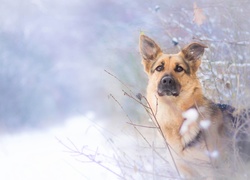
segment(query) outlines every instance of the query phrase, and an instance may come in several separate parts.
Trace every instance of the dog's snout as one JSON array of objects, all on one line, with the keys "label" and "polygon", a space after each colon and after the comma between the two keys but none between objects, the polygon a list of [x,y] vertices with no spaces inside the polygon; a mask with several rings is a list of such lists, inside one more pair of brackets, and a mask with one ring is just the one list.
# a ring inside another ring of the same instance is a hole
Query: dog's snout
[{"label": "dog's snout", "polygon": [[173,76],[169,75],[165,75],[160,81],[158,87],[158,94],[161,96],[167,95],[170,96],[177,96],[179,95],[180,87],[179,83],[175,80]]},{"label": "dog's snout", "polygon": [[163,85],[170,86],[174,84],[174,79],[173,78],[169,76],[166,76],[162,78],[161,82]]}]

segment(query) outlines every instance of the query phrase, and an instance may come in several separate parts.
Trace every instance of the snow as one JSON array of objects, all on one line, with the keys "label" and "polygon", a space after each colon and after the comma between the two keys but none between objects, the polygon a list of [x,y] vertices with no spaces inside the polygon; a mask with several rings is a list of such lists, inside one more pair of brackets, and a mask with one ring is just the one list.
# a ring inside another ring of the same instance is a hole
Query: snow
[{"label": "snow", "polygon": [[200,123],[201,128],[206,129],[208,129],[211,124],[211,121],[209,120],[201,120]]},{"label": "snow", "polygon": [[[87,144],[88,148],[96,149],[98,144],[103,144],[104,139],[97,130],[91,127],[91,119],[88,118],[94,118],[94,114],[91,112],[84,116],[73,117],[67,120],[67,123],[62,126],[54,127],[47,130],[33,131],[28,131],[18,134],[1,136],[0,141],[0,167],[1,171],[0,175],[0,179],[5,180],[15,180],[19,179],[28,180],[42,180],[46,179],[48,180],[53,179],[68,180],[75,179],[73,180],[92,179],[112,179],[116,178],[113,174],[93,163],[84,163],[79,161],[63,144],[68,145],[69,143],[68,139],[73,142],[75,146],[80,148]],[[97,147],[101,150],[103,147]],[[85,131],[87,127],[88,131]]]},{"label": "snow", "polygon": [[187,119],[185,120],[188,121],[193,122],[197,120],[199,115],[196,109],[195,108],[191,108],[186,111],[182,113],[183,118]]},{"label": "snow", "polygon": [[206,154],[210,157],[215,159],[219,157],[219,152],[216,150],[214,150],[210,152],[208,151],[206,151]]},{"label": "snow", "polygon": [[[113,180],[122,178],[127,179],[135,178],[136,179],[149,179],[155,177],[159,179],[167,177],[173,177],[176,175],[163,158],[166,151],[160,147],[164,141],[158,137],[153,143],[153,147],[158,150],[156,154],[151,148],[147,148],[141,137],[137,138],[131,128],[121,130],[114,127],[115,130],[111,130],[112,127],[107,128],[107,122],[103,119],[97,121],[95,113],[91,112],[87,112],[85,116],[76,116],[68,118],[63,125],[57,126],[42,130],[26,131],[14,134],[5,134],[0,137],[0,166],[1,170],[0,177],[1,180],[15,180],[19,179],[24,180],[53,180],[58,179],[62,180],[103,179]],[[141,132],[149,142],[155,138],[155,131],[150,132],[147,128],[143,134],[141,128]],[[158,156],[161,151],[162,155]],[[113,122],[112,126],[116,126]]]},{"label": "snow", "polygon": [[198,119],[199,115],[196,109],[195,108],[191,108],[186,111],[182,113],[183,118],[185,119],[182,125],[180,130],[180,134],[182,135],[188,130],[188,126],[190,125]]}]

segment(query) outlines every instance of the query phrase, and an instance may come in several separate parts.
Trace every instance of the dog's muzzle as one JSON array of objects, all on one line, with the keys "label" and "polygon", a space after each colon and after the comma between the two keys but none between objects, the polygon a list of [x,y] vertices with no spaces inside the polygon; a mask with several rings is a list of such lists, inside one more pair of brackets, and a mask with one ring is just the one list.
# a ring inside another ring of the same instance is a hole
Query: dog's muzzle
[{"label": "dog's muzzle", "polygon": [[169,75],[164,75],[166,76],[163,76],[159,83],[158,88],[158,95],[161,96],[166,96],[164,95],[171,96],[178,96],[180,92],[180,85],[173,77]]}]

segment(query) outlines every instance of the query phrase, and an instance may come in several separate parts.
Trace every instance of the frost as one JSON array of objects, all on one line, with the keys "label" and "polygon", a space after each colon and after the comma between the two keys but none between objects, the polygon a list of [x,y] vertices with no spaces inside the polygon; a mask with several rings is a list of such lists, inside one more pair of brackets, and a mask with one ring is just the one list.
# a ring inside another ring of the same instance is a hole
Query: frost
[{"label": "frost", "polygon": [[178,45],[178,41],[177,38],[173,37],[172,41],[174,45],[174,46]]},{"label": "frost", "polygon": [[199,32],[194,33],[198,36],[201,36],[201,33]]},{"label": "frost", "polygon": [[172,40],[177,42],[178,41],[176,37],[172,37],[174,38]]},{"label": "frost", "polygon": [[192,30],[188,28],[185,28],[186,31],[191,32],[192,32]]},{"label": "frost", "polygon": [[243,60],[243,56],[242,55],[238,55],[239,60]]},{"label": "frost", "polygon": [[210,18],[210,22],[213,23],[217,20],[214,18]]},{"label": "frost", "polygon": [[210,46],[214,48],[216,47],[214,43],[211,43]]},{"label": "frost", "polygon": [[160,9],[160,6],[158,5],[156,5],[154,9],[157,13]]},{"label": "frost", "polygon": [[181,28],[185,28],[185,26],[184,25],[179,23],[179,25]]},{"label": "frost", "polygon": [[218,38],[216,36],[212,36],[212,40],[217,40]]}]

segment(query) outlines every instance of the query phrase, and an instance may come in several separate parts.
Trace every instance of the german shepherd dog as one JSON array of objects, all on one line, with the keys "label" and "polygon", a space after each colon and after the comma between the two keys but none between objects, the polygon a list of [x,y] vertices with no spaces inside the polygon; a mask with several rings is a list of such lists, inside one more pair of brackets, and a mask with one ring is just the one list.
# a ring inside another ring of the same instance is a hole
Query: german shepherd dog
[{"label": "german shepherd dog", "polygon": [[228,136],[232,134],[231,129],[233,123],[232,116],[234,110],[231,106],[225,105],[218,105],[204,97],[201,85],[196,73],[201,63],[201,59],[205,50],[208,46],[195,42],[188,45],[176,54],[165,54],[157,44],[157,43],[145,35],[140,35],[140,51],[142,58],[142,63],[149,79],[147,89],[147,100],[154,114],[155,120],[162,132],[170,148],[169,162],[178,170],[182,177],[189,178],[197,178],[214,179],[216,175],[230,172],[231,170],[226,171],[226,169],[231,167],[229,158],[232,157],[232,139]]}]

